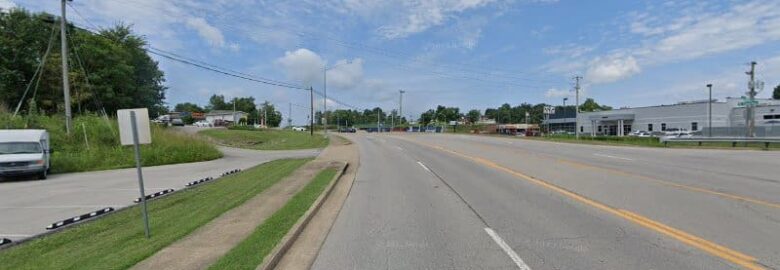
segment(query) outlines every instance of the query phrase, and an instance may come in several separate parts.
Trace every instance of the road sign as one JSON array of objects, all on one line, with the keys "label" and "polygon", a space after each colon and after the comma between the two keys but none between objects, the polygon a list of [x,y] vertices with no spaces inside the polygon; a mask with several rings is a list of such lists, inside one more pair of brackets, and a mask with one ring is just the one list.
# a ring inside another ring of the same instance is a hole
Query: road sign
[{"label": "road sign", "polygon": [[140,144],[147,144],[151,143],[151,139],[148,112],[147,108],[140,108],[138,109],[125,109],[117,111],[118,122],[120,131],[120,140],[122,145],[133,145],[134,147],[136,166],[139,185],[140,195],[142,206],[142,212],[146,238],[150,238],[150,230],[149,225],[146,199],[144,185],[140,154]]},{"label": "road sign", "polygon": [[134,145],[132,126],[130,112],[135,112],[135,123],[138,133],[138,144],[151,144],[150,125],[148,114],[148,110],[144,107],[139,109],[125,109],[117,111],[117,115],[119,127],[121,145]]},{"label": "road sign", "polygon": [[555,107],[553,106],[545,106],[543,110],[544,110],[544,114],[555,114]]}]

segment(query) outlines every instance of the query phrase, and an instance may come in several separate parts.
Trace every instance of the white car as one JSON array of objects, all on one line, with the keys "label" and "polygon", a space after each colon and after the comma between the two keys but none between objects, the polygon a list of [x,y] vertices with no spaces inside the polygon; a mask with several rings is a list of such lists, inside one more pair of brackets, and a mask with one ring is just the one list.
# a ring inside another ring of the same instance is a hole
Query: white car
[{"label": "white car", "polygon": [[194,123],[193,125],[197,127],[212,127],[212,124],[210,122],[203,120],[202,120]]},{"label": "white car", "polygon": [[308,130],[304,127],[293,127],[292,130],[295,131],[305,131]]}]

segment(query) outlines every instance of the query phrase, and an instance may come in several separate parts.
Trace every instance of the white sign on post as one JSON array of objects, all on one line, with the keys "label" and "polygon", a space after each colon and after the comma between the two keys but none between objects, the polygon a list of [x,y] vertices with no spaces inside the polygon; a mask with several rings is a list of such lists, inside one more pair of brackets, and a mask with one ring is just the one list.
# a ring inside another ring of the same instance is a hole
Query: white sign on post
[{"label": "white sign on post", "polygon": [[126,109],[118,110],[117,114],[120,136],[121,145],[134,145],[133,136],[133,132],[131,122],[130,111],[134,111],[135,113],[136,124],[139,144],[151,144],[150,122],[147,108],[141,108],[137,109]]},{"label": "white sign on post", "polygon": [[546,106],[543,108],[544,114],[555,114],[555,107],[551,106]]}]

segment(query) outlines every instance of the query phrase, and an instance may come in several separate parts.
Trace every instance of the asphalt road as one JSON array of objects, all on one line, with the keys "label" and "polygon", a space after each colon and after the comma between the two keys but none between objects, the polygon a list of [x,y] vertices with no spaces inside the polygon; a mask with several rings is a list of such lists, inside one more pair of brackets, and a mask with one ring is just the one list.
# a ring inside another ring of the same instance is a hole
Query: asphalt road
[{"label": "asphalt road", "polygon": [[780,269],[780,152],[644,148],[580,145],[494,137],[435,134],[353,134],[360,149],[361,166],[351,192],[314,264],[313,269],[741,269]]},{"label": "asphalt road", "polygon": [[[0,237],[15,240],[29,237],[46,231],[45,227],[54,222],[107,207],[121,207],[133,204],[133,200],[139,197],[136,168],[90,172],[50,175],[48,180],[39,180],[0,182]],[[170,188],[177,190],[184,188],[186,183],[209,176],[216,177],[222,173],[234,169],[246,169],[259,164],[280,158],[311,157],[318,155],[320,150],[272,151],[260,151],[223,147],[219,147],[225,156],[220,159],[203,162],[147,167],[143,169],[146,195]]]}]

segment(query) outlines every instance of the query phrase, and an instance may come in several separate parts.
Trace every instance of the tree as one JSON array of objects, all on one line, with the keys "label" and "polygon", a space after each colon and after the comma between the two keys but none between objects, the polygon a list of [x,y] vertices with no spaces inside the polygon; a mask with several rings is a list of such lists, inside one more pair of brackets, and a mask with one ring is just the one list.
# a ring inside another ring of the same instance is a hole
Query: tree
[{"label": "tree", "polygon": [[210,111],[219,110],[232,110],[232,105],[227,104],[223,95],[218,95],[214,94],[209,98],[209,102],[207,106],[206,105],[206,110]]},{"label": "tree", "polygon": [[584,103],[580,105],[580,111],[582,112],[586,112],[603,111],[610,110],[613,108],[609,106],[602,106],[597,103],[591,98],[587,98]]},{"label": "tree", "polygon": [[184,102],[184,103],[175,104],[174,111],[179,112],[204,112],[204,109],[200,107],[196,104],[188,102]]},{"label": "tree", "polygon": [[775,87],[773,91],[773,99],[780,100],[780,84],[777,84],[779,85]]},{"label": "tree", "polygon": [[466,117],[471,124],[473,124],[479,121],[480,119],[481,114],[480,110],[476,109],[471,109],[466,115]]},{"label": "tree", "polygon": [[[146,41],[143,37],[134,34],[128,26],[121,24],[102,30],[97,34],[69,25],[69,42],[71,46],[68,55],[63,56],[59,49],[58,22],[51,23],[51,15],[43,13],[31,13],[22,9],[12,9],[7,12],[0,12],[0,75],[0,102],[14,106],[24,98],[23,104],[35,103],[35,107],[48,114],[58,113],[64,110],[62,91],[62,74],[60,64],[62,57],[69,57],[71,68],[68,75],[71,83],[71,98],[75,113],[102,111],[112,114],[119,108],[148,107],[152,116],[158,115],[166,110],[164,103],[165,96],[164,75],[156,63],[145,51]],[[33,76],[39,65],[43,67],[37,76]],[[34,87],[25,95],[28,84]],[[45,53],[50,45],[49,54],[44,58]],[[22,106],[24,111],[31,106]]]},{"label": "tree", "polygon": [[282,121],[282,116],[281,112],[277,111],[274,105],[267,101],[260,104],[260,108],[258,111],[258,115],[261,119],[267,117],[265,120],[267,127],[278,127]]}]

